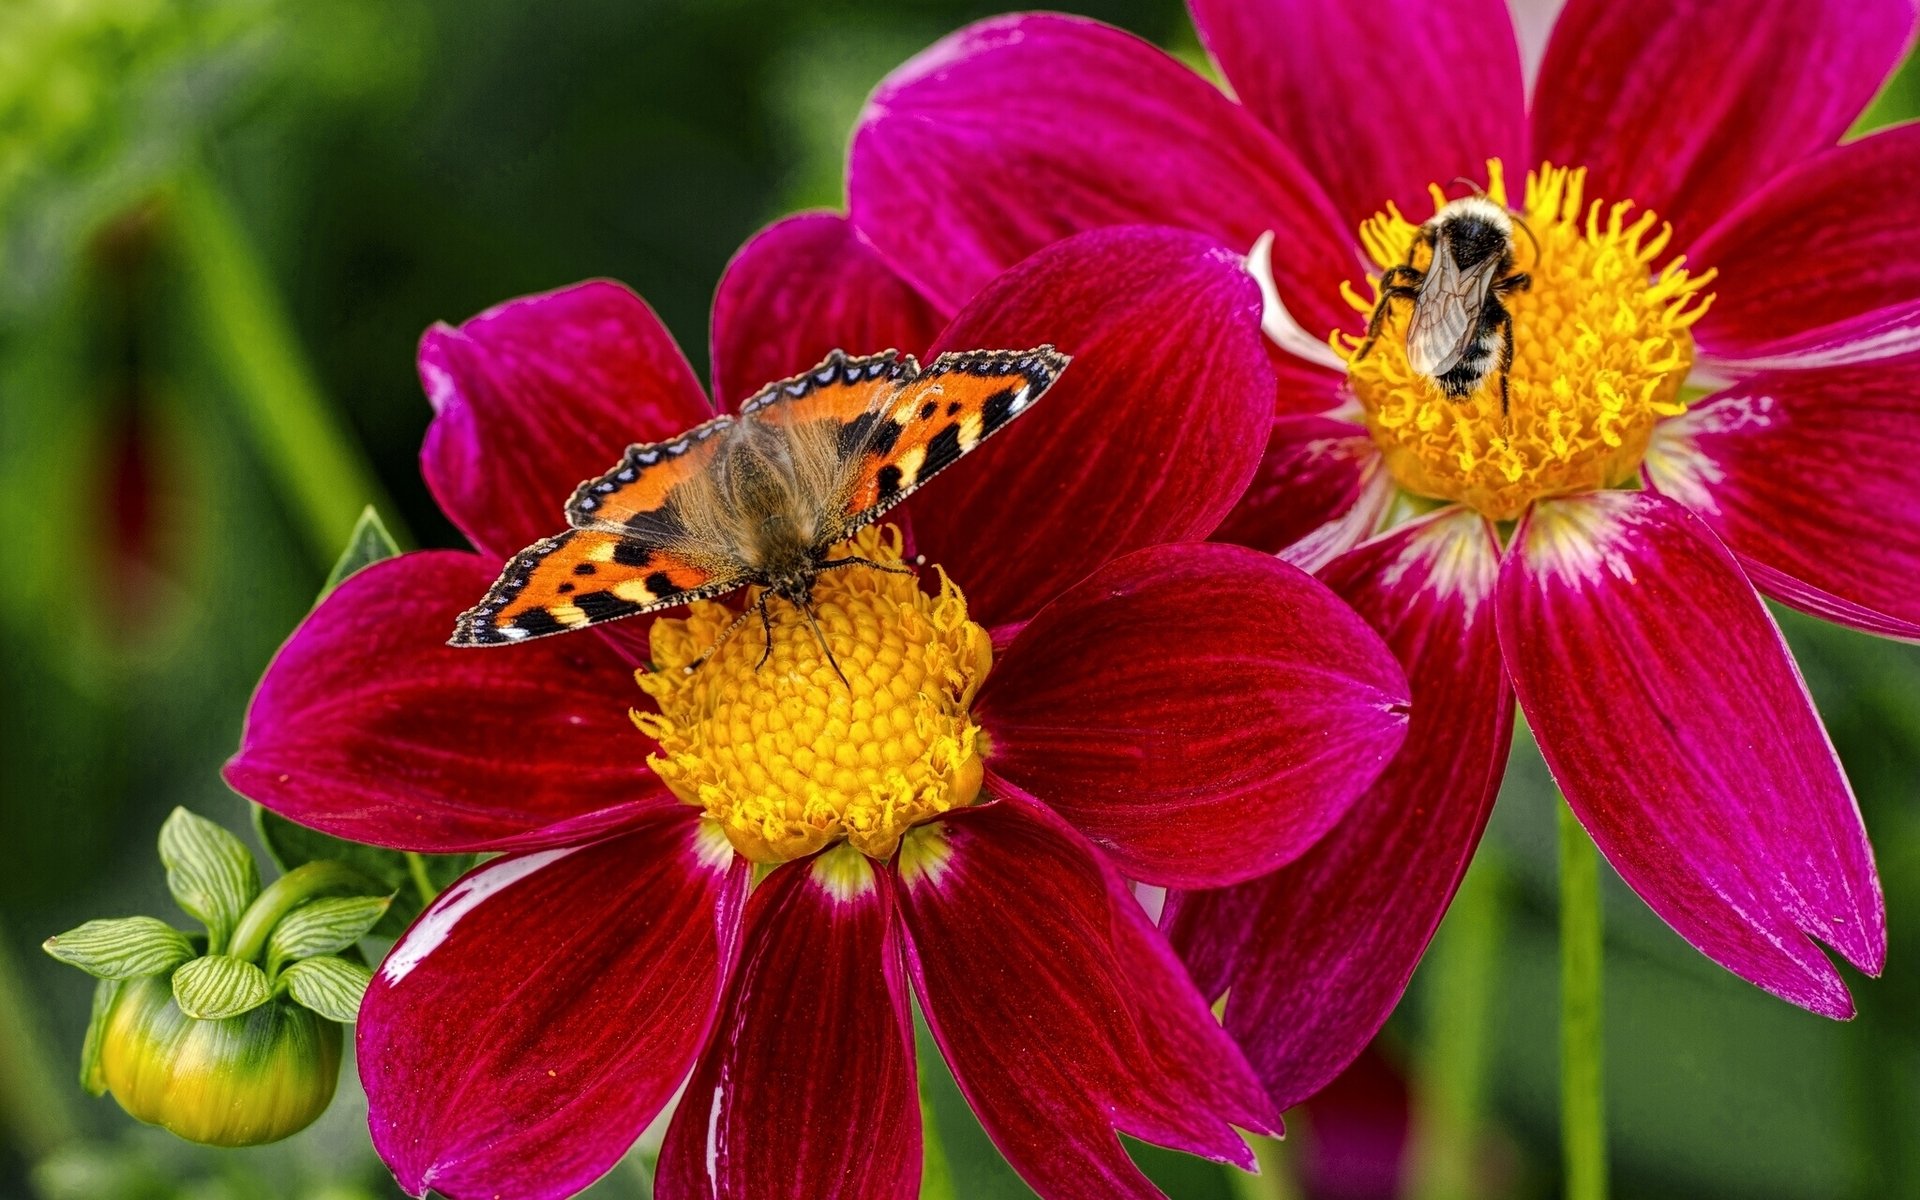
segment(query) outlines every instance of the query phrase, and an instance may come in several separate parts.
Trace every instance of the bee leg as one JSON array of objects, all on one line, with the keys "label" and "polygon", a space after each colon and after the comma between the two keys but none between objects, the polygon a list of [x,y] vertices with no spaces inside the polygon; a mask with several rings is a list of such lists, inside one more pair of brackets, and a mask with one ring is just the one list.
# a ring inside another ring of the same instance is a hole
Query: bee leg
[{"label": "bee leg", "polygon": [[1495,283],[1492,290],[1496,294],[1505,294],[1516,291],[1524,292],[1530,290],[1531,280],[1530,274],[1524,273],[1516,273],[1500,280]]},{"label": "bee leg", "polygon": [[1417,286],[1388,285],[1386,281],[1404,272],[1418,283],[1423,278],[1409,267],[1394,267],[1382,279],[1381,297],[1370,318],[1366,336],[1354,355],[1352,361],[1359,361],[1365,358],[1379,338],[1392,301],[1397,300],[1416,301],[1418,295]]},{"label": "bee leg", "polygon": [[1489,308],[1498,307],[1496,318],[1501,337],[1502,347],[1498,370],[1501,397],[1503,430],[1508,427],[1510,415],[1510,376],[1514,353],[1513,319],[1509,311],[1490,297]]}]

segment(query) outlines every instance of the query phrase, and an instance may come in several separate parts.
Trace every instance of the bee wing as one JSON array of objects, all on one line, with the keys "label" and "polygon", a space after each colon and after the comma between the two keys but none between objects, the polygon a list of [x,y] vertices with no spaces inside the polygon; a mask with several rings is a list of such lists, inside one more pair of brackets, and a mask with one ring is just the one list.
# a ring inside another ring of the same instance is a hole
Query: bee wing
[{"label": "bee wing", "polygon": [[1481,313],[1499,265],[1499,256],[1491,256],[1464,272],[1458,267],[1449,245],[1443,240],[1436,249],[1432,263],[1418,293],[1407,333],[1407,360],[1414,371],[1435,378],[1456,367],[1476,337]]}]

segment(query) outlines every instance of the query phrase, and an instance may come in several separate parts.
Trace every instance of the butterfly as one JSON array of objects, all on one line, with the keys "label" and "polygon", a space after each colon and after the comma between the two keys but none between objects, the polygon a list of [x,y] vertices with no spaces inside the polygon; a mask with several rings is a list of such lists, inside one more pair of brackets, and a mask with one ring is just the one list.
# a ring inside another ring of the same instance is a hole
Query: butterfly
[{"label": "butterfly", "polygon": [[1035,403],[1070,361],[1049,345],[1029,350],[943,353],[923,369],[912,356],[891,351],[855,358],[836,350],[809,372],[768,385],[744,402],[737,415],[721,415],[667,441],[631,445],[610,472],[580,484],[564,508],[569,530],[535,543],[512,557],[481,602],[458,617],[450,646],[508,645],[726,594],[751,584],[763,588],[757,608],[772,643],[766,600],[779,596],[813,623],[812,588],[821,572],[860,565],[901,571],[857,557],[828,558],[831,549],[874,521]]}]

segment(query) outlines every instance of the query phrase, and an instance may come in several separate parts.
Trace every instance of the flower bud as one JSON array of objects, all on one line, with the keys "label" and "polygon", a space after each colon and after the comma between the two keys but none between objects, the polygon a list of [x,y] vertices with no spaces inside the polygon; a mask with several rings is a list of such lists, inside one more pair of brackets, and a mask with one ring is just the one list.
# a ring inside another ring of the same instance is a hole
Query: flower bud
[{"label": "flower bud", "polygon": [[335,1089],[341,1055],[341,1027],[282,996],[236,1016],[207,1021],[188,1017],[178,1008],[167,973],[122,981],[107,1011],[98,1049],[97,1077],[130,1115],[192,1141],[230,1147],[270,1143],[307,1127],[328,1107]]}]

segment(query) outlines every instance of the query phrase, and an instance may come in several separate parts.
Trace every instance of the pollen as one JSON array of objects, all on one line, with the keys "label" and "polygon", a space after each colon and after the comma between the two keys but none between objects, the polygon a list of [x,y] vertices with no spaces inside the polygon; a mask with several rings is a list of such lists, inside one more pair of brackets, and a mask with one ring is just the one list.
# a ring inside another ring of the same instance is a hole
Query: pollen
[{"label": "pollen", "polygon": [[[1508,409],[1503,412],[1499,370],[1490,371],[1474,393],[1455,399],[1409,365],[1405,340],[1413,303],[1393,302],[1376,347],[1356,361],[1361,339],[1339,332],[1331,336],[1332,349],[1348,362],[1348,380],[1393,477],[1404,490],[1417,496],[1464,503],[1493,520],[1514,519],[1538,498],[1617,487],[1635,477],[1657,421],[1685,412],[1681,391],[1695,352],[1690,329],[1710,305],[1713,273],[1689,274],[1683,257],[1663,258],[1672,228],[1629,200],[1606,201],[1585,196],[1586,171],[1545,165],[1530,175],[1513,234],[1514,270],[1531,275],[1531,286],[1501,298],[1512,315],[1513,343]],[[1361,226],[1365,251],[1381,272],[1406,261],[1418,228],[1392,204]],[[1345,298],[1363,314],[1372,314],[1380,296],[1380,275],[1370,275],[1366,293],[1344,285]],[[1510,207],[1500,161],[1488,161],[1489,200]],[[1441,187],[1430,188],[1436,212],[1447,201]],[[1412,265],[1425,270],[1425,250]]]},{"label": "pollen", "polygon": [[[650,631],[654,670],[636,675],[657,711],[634,711],[635,724],[659,745],[649,763],[681,800],[699,806],[742,856],[759,863],[787,862],[841,842],[874,859],[890,858],[909,828],[974,802],[980,792],[985,736],[971,718],[970,706],[991,665],[990,636],[969,618],[964,596],[941,570],[936,594],[924,592],[915,576],[858,566],[822,572],[813,589],[814,615],[833,661],[802,614],[778,599],[770,601],[771,645],[754,615],[705,662],[688,672],[740,613],[718,602],[696,602],[685,619],[658,619]],[[901,565],[899,532],[890,528],[864,530],[843,551],[888,567]]]}]

